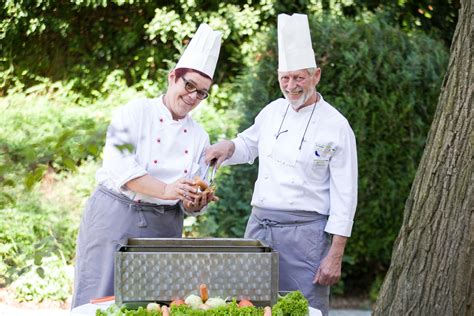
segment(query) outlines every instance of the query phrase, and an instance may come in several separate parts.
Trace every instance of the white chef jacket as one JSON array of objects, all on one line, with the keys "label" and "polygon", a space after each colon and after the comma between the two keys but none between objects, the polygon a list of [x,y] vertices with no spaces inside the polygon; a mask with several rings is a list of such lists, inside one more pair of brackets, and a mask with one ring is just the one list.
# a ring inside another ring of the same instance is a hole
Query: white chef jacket
[{"label": "white chef jacket", "polygon": [[209,137],[203,128],[189,117],[189,115],[179,120],[173,120],[171,113],[164,104],[162,97],[151,99],[141,99],[133,101],[118,109],[114,116],[108,129],[103,158],[103,164],[96,174],[97,182],[116,192],[121,192],[133,200],[154,203],[161,205],[175,205],[179,200],[163,200],[128,190],[124,184],[131,180],[147,174],[166,183],[171,183],[181,178],[192,178],[205,168],[204,151],[209,145]]},{"label": "white chef jacket", "polygon": [[[259,170],[252,199],[252,206],[275,210],[294,210],[313,211],[329,216],[325,231],[332,234],[350,237],[357,201],[357,157],[355,136],[348,122],[342,114],[321,98],[314,106],[308,106],[296,112],[285,99],[277,99],[266,106],[257,116],[253,125],[238,135],[233,141],[235,145],[235,152],[225,163],[225,165],[245,163],[253,163],[254,159],[259,155]],[[299,149],[304,134],[304,141]]]}]

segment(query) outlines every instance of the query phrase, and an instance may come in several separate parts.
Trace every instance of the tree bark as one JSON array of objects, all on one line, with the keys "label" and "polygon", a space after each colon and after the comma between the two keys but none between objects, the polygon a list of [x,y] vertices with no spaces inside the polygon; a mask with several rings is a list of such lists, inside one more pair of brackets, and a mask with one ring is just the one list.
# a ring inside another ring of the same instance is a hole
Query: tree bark
[{"label": "tree bark", "polygon": [[449,64],[442,88],[435,115],[428,137],[426,146],[408,199],[405,206],[403,224],[394,246],[391,263],[378,297],[373,315],[444,315],[474,315],[472,306],[474,254],[473,178],[472,151],[474,139],[472,118],[473,66],[472,61],[473,43],[472,39],[473,17],[473,0],[461,1],[460,15],[453,39]]}]

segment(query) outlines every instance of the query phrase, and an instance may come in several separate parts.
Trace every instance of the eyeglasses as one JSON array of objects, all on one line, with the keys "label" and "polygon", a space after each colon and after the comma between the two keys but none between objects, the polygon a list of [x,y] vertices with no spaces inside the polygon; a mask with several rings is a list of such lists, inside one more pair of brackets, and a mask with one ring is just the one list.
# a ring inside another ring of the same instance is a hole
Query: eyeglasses
[{"label": "eyeglasses", "polygon": [[203,89],[197,89],[195,85],[191,82],[184,78],[184,76],[180,78],[182,78],[185,85],[184,86],[185,90],[189,93],[191,93],[196,92],[196,96],[199,100],[203,100],[207,98],[208,96],[208,91],[207,91]]}]

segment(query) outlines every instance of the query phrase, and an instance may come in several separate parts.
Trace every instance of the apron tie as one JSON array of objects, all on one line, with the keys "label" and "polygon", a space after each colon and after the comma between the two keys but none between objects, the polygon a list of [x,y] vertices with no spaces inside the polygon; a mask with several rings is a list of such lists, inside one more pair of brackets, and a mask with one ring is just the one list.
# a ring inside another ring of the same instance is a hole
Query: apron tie
[{"label": "apron tie", "polygon": [[263,240],[268,243],[270,247],[272,246],[271,227],[277,226],[280,223],[266,218],[260,220],[255,216],[260,227],[262,228],[260,236],[262,238],[258,238]]},{"label": "apron tie", "polygon": [[147,222],[145,216],[143,212],[152,212],[158,215],[164,214],[165,211],[173,211],[181,209],[178,204],[174,205],[162,205],[154,204],[146,202],[139,202],[131,200],[127,197],[123,195],[113,191],[101,185],[99,187],[100,191],[120,201],[120,202],[128,204],[129,211],[137,212],[138,216],[138,227],[142,228],[147,226]]},{"label": "apron tie", "polygon": [[165,214],[163,213],[167,210],[164,205],[143,205],[136,203],[133,203],[129,204],[129,210],[138,212],[139,221],[138,219],[138,227],[147,227],[147,224],[146,219],[143,212],[152,212],[158,215]]},{"label": "apron tie", "polygon": [[321,216],[317,216],[312,218],[291,220],[289,221],[277,221],[266,218],[260,218],[252,212],[251,216],[253,216],[261,229],[260,230],[258,239],[262,240],[269,244],[270,247],[273,247],[272,228],[279,227],[288,227],[297,226],[308,225],[314,222],[321,220]]}]

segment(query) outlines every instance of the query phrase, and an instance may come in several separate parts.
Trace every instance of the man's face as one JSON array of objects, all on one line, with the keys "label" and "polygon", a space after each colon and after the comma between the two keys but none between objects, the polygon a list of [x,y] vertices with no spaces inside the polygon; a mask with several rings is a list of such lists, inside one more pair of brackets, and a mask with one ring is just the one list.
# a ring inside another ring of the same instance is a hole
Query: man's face
[{"label": "man's face", "polygon": [[173,115],[173,118],[177,119],[177,118],[181,119],[185,116],[200,103],[201,99],[199,97],[197,89],[203,92],[209,91],[212,81],[195,72],[190,71],[177,80],[175,80],[176,76],[173,70],[168,76],[168,89],[166,95],[166,105]]},{"label": "man's face", "polygon": [[294,71],[283,72],[279,72],[278,77],[281,91],[289,103],[295,108],[312,104],[316,101],[316,86],[319,82],[320,76],[320,68],[317,68],[313,75],[310,75],[307,69],[303,69]]}]

